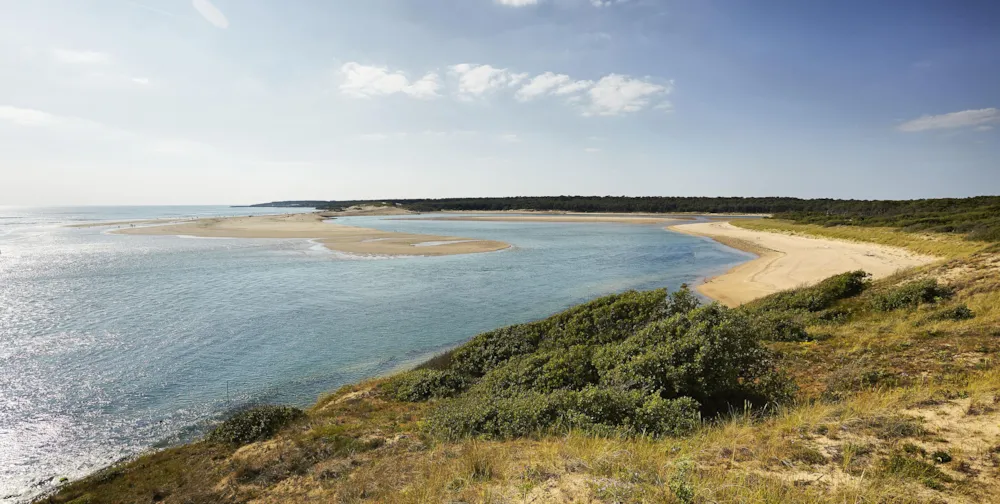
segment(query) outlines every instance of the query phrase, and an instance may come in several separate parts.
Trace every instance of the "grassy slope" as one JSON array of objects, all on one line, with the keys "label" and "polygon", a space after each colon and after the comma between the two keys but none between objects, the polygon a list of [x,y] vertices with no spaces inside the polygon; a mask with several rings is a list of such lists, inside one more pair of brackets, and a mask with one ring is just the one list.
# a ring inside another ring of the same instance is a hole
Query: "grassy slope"
[{"label": "grassy slope", "polygon": [[[957,258],[878,282],[876,290],[911,279],[933,277],[954,287],[957,293],[944,307],[967,303],[977,317],[961,321],[930,321],[937,306],[883,313],[870,311],[857,299],[841,302],[857,313],[845,321],[810,326],[816,341],[772,343],[783,355],[783,366],[800,384],[799,402],[766,417],[738,413],[683,438],[649,439],[614,439],[580,433],[505,441],[466,440],[446,443],[423,434],[423,418],[434,403],[401,403],[381,395],[377,380],[347,387],[319,401],[303,419],[270,440],[235,449],[204,442],[166,450],[67,486],[51,502],[527,502],[986,502],[1000,499],[1000,368],[996,367],[1000,338],[1000,254],[980,252],[944,240],[947,246],[936,253]],[[901,240],[920,246],[925,241],[888,231],[872,241]],[[934,452],[948,452],[951,462],[934,463]],[[873,239],[872,229],[864,229],[864,238]],[[840,400],[822,398],[837,391]]]},{"label": "grassy slope", "polygon": [[989,247],[989,243],[965,240],[960,235],[937,233],[915,233],[903,232],[896,228],[882,227],[834,226],[829,227],[813,224],[801,224],[779,219],[755,219],[753,220],[736,220],[730,221],[733,225],[751,230],[780,232],[794,234],[819,236],[837,239],[876,243],[884,245],[907,248],[917,253],[950,258],[963,257]]}]

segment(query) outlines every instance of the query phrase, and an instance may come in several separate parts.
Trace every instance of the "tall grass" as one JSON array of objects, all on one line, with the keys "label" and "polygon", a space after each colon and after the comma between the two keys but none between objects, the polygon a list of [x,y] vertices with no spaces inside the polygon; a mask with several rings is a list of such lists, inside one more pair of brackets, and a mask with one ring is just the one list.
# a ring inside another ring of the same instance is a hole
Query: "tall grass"
[{"label": "tall grass", "polygon": [[789,221],[777,219],[755,219],[751,220],[734,220],[729,222],[735,226],[750,230],[780,232],[799,235],[814,236],[861,242],[873,243],[904,248],[917,253],[946,258],[955,258],[964,257],[988,248],[991,244],[980,242],[968,241],[959,236],[939,233],[912,233],[889,227],[824,226],[812,224],[799,224]]}]

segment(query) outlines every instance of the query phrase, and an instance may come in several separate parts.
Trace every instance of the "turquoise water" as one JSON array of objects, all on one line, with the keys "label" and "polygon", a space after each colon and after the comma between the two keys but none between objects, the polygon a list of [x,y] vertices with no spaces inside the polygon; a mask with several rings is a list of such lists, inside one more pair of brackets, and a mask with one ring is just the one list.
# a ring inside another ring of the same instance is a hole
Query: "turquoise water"
[{"label": "turquoise water", "polygon": [[392,230],[501,240],[513,244],[512,249],[483,254],[438,257],[370,258],[333,253],[306,240],[256,240],[111,235],[102,228],[66,228],[62,224],[96,220],[122,220],[161,217],[278,213],[284,210],[216,207],[92,207],[30,209],[0,208],[0,502],[17,502],[47,489],[61,477],[74,478],[142,450],[192,438],[229,409],[254,401],[311,404],[320,394],[346,383],[386,372],[498,326],[537,319],[596,296],[629,289],[672,288],[715,274],[747,259],[747,255],[704,239],[664,231],[658,226],[585,223],[467,222],[358,217],[338,219],[340,223]]}]

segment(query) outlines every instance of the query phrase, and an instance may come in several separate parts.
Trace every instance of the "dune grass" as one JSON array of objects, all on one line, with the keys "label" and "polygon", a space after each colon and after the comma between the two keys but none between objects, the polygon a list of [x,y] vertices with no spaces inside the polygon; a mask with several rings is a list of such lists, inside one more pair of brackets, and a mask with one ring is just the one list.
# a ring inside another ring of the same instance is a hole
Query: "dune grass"
[{"label": "dune grass", "polygon": [[750,230],[780,232],[785,233],[873,243],[904,248],[917,253],[945,258],[956,258],[965,257],[990,247],[989,243],[966,240],[958,235],[938,233],[918,233],[904,232],[897,228],[883,227],[833,226],[828,227],[815,224],[799,224],[791,221],[778,219],[737,219],[729,222],[735,226]]}]

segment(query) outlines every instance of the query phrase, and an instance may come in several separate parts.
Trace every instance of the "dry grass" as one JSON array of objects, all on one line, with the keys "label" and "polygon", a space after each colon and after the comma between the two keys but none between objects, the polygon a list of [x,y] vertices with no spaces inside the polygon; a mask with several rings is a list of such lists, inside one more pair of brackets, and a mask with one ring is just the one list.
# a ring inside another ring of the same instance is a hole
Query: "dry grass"
[{"label": "dry grass", "polygon": [[747,220],[737,219],[729,222],[735,226],[753,230],[781,232],[785,233],[816,236],[853,241],[874,243],[905,248],[917,253],[948,258],[965,257],[989,247],[989,243],[978,242],[965,240],[959,236],[936,233],[907,233],[894,228],[841,226],[826,227],[812,224],[800,224],[778,219],[761,219]]}]

